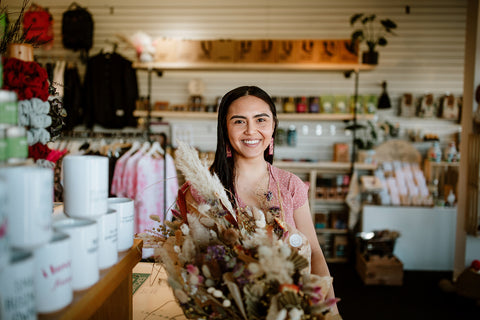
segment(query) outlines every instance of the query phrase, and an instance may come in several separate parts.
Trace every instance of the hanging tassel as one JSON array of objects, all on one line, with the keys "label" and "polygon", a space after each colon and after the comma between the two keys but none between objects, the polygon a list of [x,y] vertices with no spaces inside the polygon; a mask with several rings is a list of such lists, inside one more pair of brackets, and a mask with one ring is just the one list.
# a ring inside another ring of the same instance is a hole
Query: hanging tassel
[{"label": "hanging tassel", "polygon": [[378,109],[387,109],[391,108],[391,106],[390,99],[386,90],[387,85],[387,81],[383,81],[382,86],[383,90],[378,102]]}]

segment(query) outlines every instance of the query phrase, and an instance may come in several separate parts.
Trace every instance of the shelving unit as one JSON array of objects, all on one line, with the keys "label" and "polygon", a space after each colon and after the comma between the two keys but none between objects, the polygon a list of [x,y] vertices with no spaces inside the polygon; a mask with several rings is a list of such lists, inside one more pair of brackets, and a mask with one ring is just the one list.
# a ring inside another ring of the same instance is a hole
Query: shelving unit
[{"label": "shelving unit", "polygon": [[[348,262],[348,255],[351,245],[349,242],[348,217],[348,207],[345,201],[345,195],[333,199],[323,198],[319,198],[317,194],[317,188],[319,185],[319,179],[324,178],[332,178],[338,175],[349,175],[352,165],[346,162],[293,162],[282,161],[278,162],[274,162],[273,165],[296,174],[309,184],[309,202],[313,221],[315,225],[318,238],[327,261],[328,262]],[[360,163],[354,163],[353,169],[359,171],[372,171],[376,169],[376,165]],[[343,221],[340,228],[336,227],[333,220],[337,219],[341,214]],[[319,221],[319,216],[324,218],[322,222]]]},{"label": "shelving unit", "polygon": [[[279,121],[344,121],[353,120],[354,116],[353,114],[327,114],[305,113],[281,113],[277,114]],[[154,118],[173,119],[198,120],[217,120],[217,112],[199,112],[177,111],[156,111],[154,110],[150,112],[150,117]],[[135,110],[133,116],[147,118],[149,112],[146,110]],[[357,115],[357,119],[362,120],[370,120],[374,119],[374,114],[363,114],[361,115]]]}]

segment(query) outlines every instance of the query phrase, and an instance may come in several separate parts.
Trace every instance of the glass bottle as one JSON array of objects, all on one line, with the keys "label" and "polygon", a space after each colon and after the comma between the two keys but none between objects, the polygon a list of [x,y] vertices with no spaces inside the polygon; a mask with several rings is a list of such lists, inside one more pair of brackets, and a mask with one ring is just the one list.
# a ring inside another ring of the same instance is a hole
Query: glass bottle
[{"label": "glass bottle", "polygon": [[295,113],[295,107],[294,98],[292,97],[288,97],[285,101],[283,107],[284,112],[287,113]]},{"label": "glass bottle", "polygon": [[305,113],[307,110],[307,101],[306,97],[302,96],[300,99],[298,99],[296,106],[296,112],[299,113]]},{"label": "glass bottle", "polygon": [[297,133],[295,125],[290,125],[287,132],[287,142],[288,146],[295,147],[297,144]]},{"label": "glass bottle", "polygon": [[311,97],[310,99],[309,108],[309,112],[312,113],[318,113],[319,111],[319,98],[317,97]]}]

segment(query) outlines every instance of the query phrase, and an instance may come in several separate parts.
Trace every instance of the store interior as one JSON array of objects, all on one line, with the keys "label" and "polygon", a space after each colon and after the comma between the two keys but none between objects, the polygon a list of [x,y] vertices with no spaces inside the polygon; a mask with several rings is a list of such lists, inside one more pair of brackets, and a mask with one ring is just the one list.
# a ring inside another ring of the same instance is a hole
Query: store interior
[{"label": "store interior", "polygon": [[[276,0],[236,1],[153,0],[125,1],[7,0],[0,4],[13,22],[27,2],[24,16],[39,19],[43,13],[49,13],[37,36],[48,40],[27,53],[5,49],[2,91],[15,90],[16,76],[27,72],[6,64],[9,56],[36,63],[48,76],[51,123],[43,127],[34,125],[22,100],[33,101],[27,85],[17,92],[19,120],[32,121],[18,134],[28,142],[28,155],[7,159],[0,164],[0,195],[13,210],[8,191],[12,175],[7,168],[37,165],[53,168],[52,195],[53,212],[48,229],[61,230],[62,220],[75,217],[74,205],[82,218],[88,210],[106,213],[115,206],[119,217],[123,199],[131,199],[134,228],[125,248],[117,247],[112,260],[102,260],[93,280],[80,285],[75,277],[70,300],[57,308],[47,301],[47,311],[30,310],[29,319],[186,319],[166,275],[149,238],[141,235],[147,230],[159,231],[174,219],[178,191],[186,179],[177,165],[175,152],[182,141],[195,148],[204,164],[212,164],[217,140],[217,106],[223,94],[241,85],[255,85],[265,90],[275,103],[279,122],[276,134],[273,165],[295,174],[309,186],[308,200],[317,237],[331,273],[342,319],[476,319],[480,314],[480,196],[479,187],[480,139],[480,67],[480,6],[477,0],[382,1],[378,0]],[[96,175],[104,189],[96,185],[84,196],[79,186],[83,182],[81,156],[98,156]],[[362,41],[352,52],[347,48],[356,30],[379,37],[377,62],[366,61],[367,43]],[[65,29],[71,23],[65,13],[79,8],[86,12],[81,30]],[[7,229],[7,237],[0,231],[0,249],[10,250],[6,241],[21,238]],[[105,208],[90,208],[78,198],[95,199],[95,192]],[[11,122],[1,119],[2,137],[9,138]],[[0,291],[0,316],[8,309]],[[39,249],[37,241],[20,249]],[[78,273],[89,273],[83,263]],[[32,179],[30,189],[41,185]],[[41,151],[48,147],[49,157]]]}]

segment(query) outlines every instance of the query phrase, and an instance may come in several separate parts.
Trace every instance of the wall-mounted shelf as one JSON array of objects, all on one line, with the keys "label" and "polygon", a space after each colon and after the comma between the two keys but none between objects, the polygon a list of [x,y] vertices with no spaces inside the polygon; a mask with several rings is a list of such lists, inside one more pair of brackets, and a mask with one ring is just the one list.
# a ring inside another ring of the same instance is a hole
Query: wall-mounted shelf
[{"label": "wall-mounted shelf", "polygon": [[250,72],[255,71],[263,72],[267,71],[278,72],[286,72],[291,71],[295,72],[304,71],[306,72],[311,71],[315,72],[324,71],[345,71],[343,72],[364,71],[373,70],[376,66],[364,64],[338,63],[317,63],[313,64],[309,63],[294,63],[290,64],[286,63],[229,63],[207,62],[173,62],[169,63],[165,62],[158,62],[146,63],[134,62],[133,68],[141,70],[175,71],[246,71]]},{"label": "wall-mounted shelf", "polygon": [[[353,120],[354,116],[353,114],[326,114],[304,113],[279,113],[277,115],[280,121],[344,121]],[[180,119],[189,120],[217,120],[217,112],[198,112],[176,111],[151,111],[150,116],[154,118]],[[148,116],[148,110],[135,110],[133,115],[140,118]],[[367,114],[363,115],[357,115],[357,120],[373,120],[375,116],[374,114]]]}]

